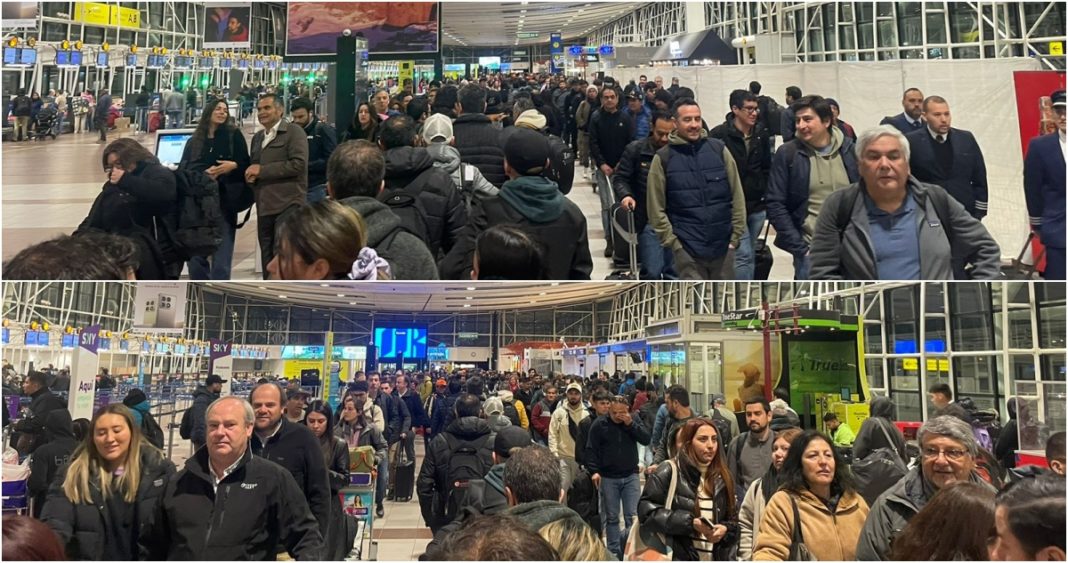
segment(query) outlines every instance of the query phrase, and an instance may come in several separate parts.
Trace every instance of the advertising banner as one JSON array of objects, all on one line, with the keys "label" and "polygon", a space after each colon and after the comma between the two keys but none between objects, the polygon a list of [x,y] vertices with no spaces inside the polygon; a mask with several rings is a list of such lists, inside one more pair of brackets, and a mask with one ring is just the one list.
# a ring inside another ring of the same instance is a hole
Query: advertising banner
[{"label": "advertising banner", "polygon": [[187,288],[185,282],[142,282],[137,284],[134,302],[134,312],[133,329],[161,333],[181,333],[184,328],[187,294]]},{"label": "advertising banner", "polygon": [[233,366],[232,344],[218,339],[210,339],[210,344],[209,365],[208,370],[209,374],[217,375],[225,380],[221,388],[220,396],[226,396],[231,393]]},{"label": "advertising banner", "polygon": [[563,55],[564,51],[562,43],[561,35],[557,33],[550,34],[550,53],[551,57],[550,68],[550,73],[555,74],[563,70],[564,59]]},{"label": "advertising banner", "polygon": [[0,13],[0,23],[3,29],[13,29],[36,28],[37,24],[38,8],[39,2],[5,2],[2,3],[2,13]]},{"label": "advertising banner", "polygon": [[251,6],[247,3],[206,3],[204,15],[205,26],[203,47],[210,49],[220,49],[249,48],[250,42]]},{"label": "advertising banner", "polygon": [[414,92],[414,61],[410,60],[398,61],[398,81],[402,90],[408,89],[409,91]]},{"label": "advertising banner", "polygon": [[329,401],[332,399],[332,389],[335,394],[340,385],[340,381],[334,378],[339,377],[340,371],[340,365],[334,366],[336,362],[333,355],[334,349],[334,332],[327,332],[325,336],[324,356],[321,373],[326,375],[321,377],[322,387],[319,397]]},{"label": "advertising banner", "polygon": [[[1056,90],[1065,88],[1065,73],[1056,71],[1017,71],[1013,73],[1022,152],[1025,157],[1031,139],[1037,136],[1057,132],[1056,117],[1053,111],[1050,94]],[[1032,241],[1032,254],[1027,261],[1033,263],[1033,257],[1042,254],[1042,247],[1037,238]],[[1044,257],[1036,266],[1037,271],[1045,271]],[[1014,256],[1017,251],[1017,246],[1008,249]]]},{"label": "advertising banner", "polygon": [[440,48],[440,7],[438,2],[289,2],[287,10],[286,51],[287,56],[314,55],[330,55],[335,53],[337,37],[347,30],[356,36],[367,38],[369,54],[417,53],[437,53]]},{"label": "advertising banner", "polygon": [[91,419],[93,415],[97,372],[99,367],[98,344],[98,339],[101,326],[97,324],[84,328],[79,336],[79,344],[73,353],[69,403],[72,419],[82,418]]},{"label": "advertising banner", "polygon": [[[744,403],[748,398],[765,396],[764,381],[764,346],[762,340],[736,340],[724,341],[722,346],[723,376],[723,387],[727,407],[736,412],[744,411]],[[772,382],[777,380],[781,365],[776,347],[773,342],[772,359]]]},{"label": "advertising banner", "polygon": [[783,341],[787,347],[787,365],[791,403],[791,407],[798,412],[802,412],[805,394],[826,393],[838,394],[847,387],[852,395],[860,393],[855,340],[813,340],[793,338],[787,338]]}]

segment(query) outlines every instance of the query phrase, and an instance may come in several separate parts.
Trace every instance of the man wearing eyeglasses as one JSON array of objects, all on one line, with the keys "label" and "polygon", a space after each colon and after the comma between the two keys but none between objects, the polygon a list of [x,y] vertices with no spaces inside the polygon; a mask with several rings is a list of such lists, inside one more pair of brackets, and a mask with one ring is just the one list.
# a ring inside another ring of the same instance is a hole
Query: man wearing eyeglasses
[{"label": "man wearing eyeglasses", "polygon": [[938,416],[924,423],[917,434],[921,454],[919,466],[912,469],[895,485],[888,489],[873,505],[859,539],[856,552],[857,559],[863,561],[887,561],[893,536],[901,531],[907,523],[941,488],[960,481],[970,481],[995,490],[974,471],[979,447],[969,425],[960,419],[950,416]]},{"label": "man wearing eyeglasses", "polygon": [[709,136],[724,141],[736,164],[744,192],[747,221],[746,232],[742,235],[735,257],[735,280],[753,280],[755,273],[755,244],[762,232],[766,216],[765,196],[771,167],[771,145],[768,129],[757,126],[759,115],[759,102],[754,94],[746,90],[739,89],[731,92],[729,102],[731,109],[724,122],[710,131]]}]

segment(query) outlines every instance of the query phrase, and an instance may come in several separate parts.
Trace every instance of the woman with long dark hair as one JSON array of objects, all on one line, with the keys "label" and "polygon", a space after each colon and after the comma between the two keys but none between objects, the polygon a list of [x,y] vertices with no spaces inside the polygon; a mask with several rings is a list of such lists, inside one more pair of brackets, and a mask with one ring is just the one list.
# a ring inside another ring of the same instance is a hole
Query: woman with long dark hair
[{"label": "woman with long dark hair", "polygon": [[156,157],[136,140],[127,137],[116,140],[107,145],[102,156],[102,167],[106,175],[106,183],[94,201],[88,215],[73,234],[97,231],[124,236],[137,243],[139,263],[136,274],[138,280],[178,279],[182,269],[182,261],[178,258],[171,237],[177,226],[177,188],[174,174],[162,165]]},{"label": "woman with long dark hair", "polygon": [[324,539],[325,549],[323,555],[323,560],[338,561],[344,560],[351,549],[356,532],[355,525],[343,513],[338,493],[343,488],[349,486],[349,452],[345,441],[334,434],[333,411],[329,403],[316,399],[309,405],[303,421],[318,439],[327,468],[332,498],[329,528]]},{"label": "woman with long dark hair", "polygon": [[778,491],[780,474],[788,451],[793,441],[802,434],[802,430],[798,428],[789,428],[775,434],[772,453],[772,463],[764,476],[752,482],[744,497],[739,512],[740,535],[738,556],[740,561],[750,560],[752,556],[755,537],[768,501]]},{"label": "woman with long dark hair", "polygon": [[[856,490],[847,467],[828,436],[814,430],[807,430],[795,439],[788,451],[779,475],[779,489],[768,502],[756,536],[753,559],[784,561],[798,556],[799,547],[802,543],[816,560],[850,561],[855,559],[856,546],[869,511],[868,505]],[[800,541],[794,542],[796,535]]]},{"label": "woman with long dark hair", "polygon": [[372,108],[369,102],[364,101],[358,105],[352,121],[343,136],[342,142],[352,140],[364,139],[373,143],[377,143],[379,131],[380,118]]},{"label": "woman with long dark hair", "polygon": [[924,507],[912,518],[901,532],[895,536],[892,543],[890,560],[895,561],[925,560],[930,561],[982,561],[991,559],[988,548],[988,540],[997,535],[995,523],[995,492],[988,487],[968,482],[956,482],[940,489]]},{"label": "woman with long dark hair", "polygon": [[[679,448],[675,458],[659,465],[653,474],[648,476],[638,507],[638,515],[642,533],[658,533],[665,535],[674,560],[699,561],[725,561],[734,559],[734,547],[738,538],[737,511],[733,480],[725,460],[725,452],[719,446],[716,426],[707,418],[695,418],[688,421],[678,433],[677,441]],[[675,471],[676,488],[671,507],[667,508],[669,489]]]},{"label": "woman with long dark hair", "polygon": [[138,537],[141,529],[153,513],[153,507],[169,476],[175,472],[175,465],[144,439],[131,411],[121,403],[108,405],[97,412],[90,424],[90,432],[74,452],[68,465],[54,481],[40,518],[51,527],[65,544],[68,555],[73,559],[118,561],[138,559]]},{"label": "woman with long dark hair", "polygon": [[245,198],[245,203],[250,203],[248,198],[251,194],[245,182],[244,174],[250,163],[248,145],[240,129],[231,124],[228,105],[225,99],[210,99],[202,111],[196,129],[186,145],[179,167],[202,172],[216,180],[219,185],[223,221],[222,225],[223,241],[211,257],[194,257],[188,261],[190,278],[196,280],[230,280],[237,221],[237,212],[243,205],[240,199]]}]

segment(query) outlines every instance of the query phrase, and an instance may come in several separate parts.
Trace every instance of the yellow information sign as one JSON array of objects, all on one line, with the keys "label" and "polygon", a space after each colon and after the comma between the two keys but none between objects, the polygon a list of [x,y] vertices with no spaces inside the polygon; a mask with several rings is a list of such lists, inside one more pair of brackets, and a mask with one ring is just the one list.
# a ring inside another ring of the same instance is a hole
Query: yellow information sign
[{"label": "yellow information sign", "polygon": [[[950,368],[948,359],[932,359],[934,358],[926,360],[926,368],[928,372],[947,372],[948,374]],[[902,358],[902,369],[908,371],[919,371],[919,358]]]},{"label": "yellow information sign", "polygon": [[412,89],[414,92],[414,61],[407,60],[409,61],[400,61],[398,64],[398,80],[401,91],[405,88],[406,80],[411,84]]},{"label": "yellow information sign", "polygon": [[141,13],[138,9],[114,6],[112,6],[110,13],[110,25],[128,28],[140,28]]},{"label": "yellow information sign", "polygon": [[89,24],[100,25],[105,26],[110,24],[110,9],[109,4],[92,2],[79,2],[75,4],[73,20]]},{"label": "yellow information sign", "polygon": [[1049,54],[1051,55],[1064,56],[1064,42],[1060,41],[1051,41],[1049,44]]},{"label": "yellow information sign", "polygon": [[[283,374],[286,379],[299,379],[303,370],[319,370],[321,378],[329,377],[329,373],[323,373],[324,364],[324,360],[284,360]],[[344,382],[348,377],[348,372],[349,362],[345,361],[340,361],[340,369],[341,378]]]}]

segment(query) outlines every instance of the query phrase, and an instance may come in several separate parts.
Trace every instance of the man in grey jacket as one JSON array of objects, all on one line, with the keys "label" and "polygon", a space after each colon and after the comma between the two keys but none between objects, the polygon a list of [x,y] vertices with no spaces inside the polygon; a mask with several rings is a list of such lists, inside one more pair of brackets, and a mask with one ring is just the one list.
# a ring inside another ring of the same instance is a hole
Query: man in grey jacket
[{"label": "man in grey jacket", "polygon": [[1000,274],[1000,249],[985,227],[939,186],[920,182],[910,175],[909,142],[897,129],[883,124],[861,134],[855,146],[861,180],[848,188],[830,193],[820,211],[812,241],[810,279],[899,280],[954,280],[953,262],[972,263],[971,279],[996,279]]},{"label": "man in grey jacket", "polygon": [[949,416],[940,416],[927,421],[918,431],[918,440],[920,447],[920,465],[910,470],[900,481],[885,492],[874,502],[860,535],[856,551],[856,559],[862,561],[884,561],[889,559],[890,546],[893,536],[900,532],[912,517],[920,511],[940,489],[955,482],[970,481],[995,490],[974,471],[979,448],[970,426],[959,419]]},{"label": "man in grey jacket", "polygon": [[308,190],[308,156],[309,152],[307,138],[302,128],[282,120],[283,102],[274,94],[265,94],[257,101],[257,119],[264,129],[254,134],[250,147],[251,164],[245,171],[246,182],[252,187],[257,210],[257,225],[264,279],[268,274],[268,265],[275,255],[276,226],[288,211],[305,204]]}]

